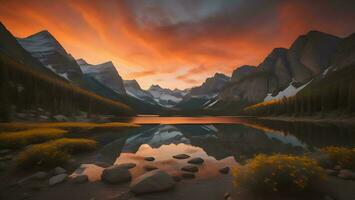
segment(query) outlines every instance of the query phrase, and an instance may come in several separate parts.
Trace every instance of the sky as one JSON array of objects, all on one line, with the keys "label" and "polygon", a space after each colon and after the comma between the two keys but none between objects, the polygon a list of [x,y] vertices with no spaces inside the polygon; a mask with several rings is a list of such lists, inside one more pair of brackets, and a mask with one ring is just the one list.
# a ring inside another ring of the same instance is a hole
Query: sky
[{"label": "sky", "polygon": [[348,36],[355,31],[355,1],[351,0],[213,0],[60,0],[0,0],[0,21],[17,37],[25,37],[43,30],[48,30],[63,46],[66,50],[76,58],[84,58],[88,63],[97,64],[112,60],[123,79],[136,79],[143,88],[148,88],[153,84],[158,84],[163,87],[183,89],[199,85],[208,77],[212,76],[217,72],[224,73],[230,76],[233,70],[243,65],[258,65],[275,47],[284,47],[288,48],[299,35],[305,34],[311,30],[317,30],[342,37]]}]

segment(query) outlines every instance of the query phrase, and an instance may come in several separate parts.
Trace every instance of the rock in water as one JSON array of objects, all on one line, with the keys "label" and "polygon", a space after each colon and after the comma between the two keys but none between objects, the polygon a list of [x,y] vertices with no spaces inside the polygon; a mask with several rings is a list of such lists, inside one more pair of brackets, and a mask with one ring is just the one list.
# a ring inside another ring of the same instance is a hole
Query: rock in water
[{"label": "rock in water", "polygon": [[66,170],[60,167],[57,167],[55,168],[53,173],[55,174],[53,175],[57,175],[66,173]]},{"label": "rock in water", "polygon": [[223,174],[228,174],[230,170],[230,168],[229,167],[225,167],[223,168],[222,168],[218,171]]},{"label": "rock in water", "polygon": [[62,182],[64,182],[68,175],[66,174],[61,174],[54,176],[49,179],[49,186],[52,186],[58,184]]},{"label": "rock in water", "polygon": [[179,155],[174,155],[173,158],[178,159],[186,159],[190,157],[189,155],[183,154],[177,154]]},{"label": "rock in water", "polygon": [[154,161],[156,159],[153,157],[145,157],[144,160],[149,161]]},{"label": "rock in water", "polygon": [[198,165],[203,163],[204,161],[202,158],[198,157],[196,158],[194,158],[188,161],[188,163],[193,164],[198,164]]},{"label": "rock in water", "polygon": [[175,186],[175,182],[172,177],[167,174],[166,173],[159,170],[155,170],[146,173],[139,177],[131,183],[130,189],[133,193],[138,194],[155,192],[164,191],[172,188]]},{"label": "rock in water", "polygon": [[187,165],[189,166],[185,166],[181,168],[181,170],[194,173],[197,172],[198,172],[198,168],[197,167],[192,165]]},{"label": "rock in water", "polygon": [[118,165],[114,165],[103,170],[101,177],[102,180],[109,183],[116,184],[114,183],[119,183],[129,181],[131,180],[131,175],[128,169],[124,167],[122,167]]}]

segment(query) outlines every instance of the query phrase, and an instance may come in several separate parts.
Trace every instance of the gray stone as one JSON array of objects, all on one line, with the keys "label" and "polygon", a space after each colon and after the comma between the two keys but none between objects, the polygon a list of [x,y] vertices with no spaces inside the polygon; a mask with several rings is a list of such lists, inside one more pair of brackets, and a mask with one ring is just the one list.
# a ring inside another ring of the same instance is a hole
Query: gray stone
[{"label": "gray stone", "polygon": [[49,179],[49,186],[51,186],[64,182],[68,176],[67,174],[61,174],[54,176]]},{"label": "gray stone", "polygon": [[199,165],[203,163],[204,161],[202,158],[198,157],[196,158],[194,158],[188,161],[188,163],[192,164],[196,164]]},{"label": "gray stone", "polygon": [[190,165],[188,165],[183,167],[182,166],[181,170],[194,173],[197,172],[198,172],[198,168],[196,166]]},{"label": "gray stone", "polygon": [[87,182],[89,180],[87,175],[83,174],[84,175],[79,175],[72,178],[72,182],[80,184],[83,183]]},{"label": "gray stone", "polygon": [[174,187],[176,183],[171,176],[170,176],[164,172],[159,170],[155,170],[146,173],[134,180],[131,184],[130,189],[133,193],[138,194],[139,194],[164,191],[170,189]]},{"label": "gray stone", "polygon": [[340,178],[350,180],[355,180],[355,173],[349,170],[343,169],[344,170],[340,170],[338,176]]},{"label": "gray stone", "polygon": [[340,165],[336,165],[334,168],[334,169],[340,171],[338,170],[342,170],[342,167]]},{"label": "gray stone", "polygon": [[178,159],[186,159],[190,157],[189,155],[183,154],[177,154],[179,155],[174,155],[173,158]]},{"label": "gray stone", "polygon": [[60,167],[56,167],[56,169],[55,167],[53,171],[54,175],[56,175],[63,174],[67,172],[64,168]]},{"label": "gray stone", "polygon": [[230,168],[229,167],[225,167],[223,168],[222,168],[218,171],[223,174],[228,174],[230,170]]},{"label": "gray stone", "polygon": [[149,161],[154,161],[156,159],[153,157],[145,157],[144,160]]},{"label": "gray stone", "polygon": [[117,165],[114,165],[103,170],[101,177],[102,180],[106,182],[114,184],[116,183],[120,183],[124,182],[132,180],[131,179],[131,175],[128,169],[124,167],[121,167]]}]

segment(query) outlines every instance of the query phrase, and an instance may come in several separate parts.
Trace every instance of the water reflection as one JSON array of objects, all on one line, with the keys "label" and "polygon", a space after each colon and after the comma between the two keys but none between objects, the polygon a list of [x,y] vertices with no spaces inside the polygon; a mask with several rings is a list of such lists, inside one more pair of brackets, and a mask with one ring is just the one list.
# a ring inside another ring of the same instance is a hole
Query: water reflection
[{"label": "water reflection", "polygon": [[[201,123],[201,120],[205,122],[210,122],[211,118],[205,121],[205,118],[200,118],[197,124],[184,123],[192,118],[184,119],[179,118],[178,123],[174,123],[169,119],[169,124],[153,125],[144,125],[133,133],[127,138],[119,138],[106,145],[100,149],[97,157],[110,157],[113,164],[130,163],[135,163],[138,165],[130,171],[134,178],[144,173],[147,168],[155,167],[165,171],[170,174],[176,176],[181,175],[181,168],[186,165],[188,160],[177,160],[172,158],[173,155],[180,154],[189,154],[191,158],[200,157],[206,161],[199,168],[199,172],[196,174],[198,179],[220,175],[219,169],[226,166],[233,167],[258,154],[272,154],[276,153],[300,155],[315,148],[332,145],[354,147],[355,145],[355,132],[353,126],[342,126],[331,124],[296,123],[276,122],[243,118],[244,119],[225,118],[219,120],[220,123],[213,124],[207,123]],[[101,167],[90,165],[83,165],[76,174],[84,173],[89,175],[89,180],[94,181],[99,180],[102,171]],[[143,157],[154,157],[156,161],[146,161]],[[229,122],[221,123],[226,120]]]}]

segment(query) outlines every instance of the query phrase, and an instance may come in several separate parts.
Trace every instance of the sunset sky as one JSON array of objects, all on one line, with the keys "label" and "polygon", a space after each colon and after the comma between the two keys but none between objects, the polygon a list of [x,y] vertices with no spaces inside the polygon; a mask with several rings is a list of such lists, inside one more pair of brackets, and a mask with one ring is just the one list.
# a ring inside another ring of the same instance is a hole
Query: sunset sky
[{"label": "sunset sky", "polygon": [[64,0],[57,1],[50,0],[0,0],[0,21],[17,37],[25,37],[45,29],[52,33],[68,52],[76,58],[82,58],[91,63],[96,64],[111,60],[116,66],[123,79],[136,79],[144,89],[153,84],[158,84],[164,87],[181,89],[201,84],[206,78],[217,72],[221,72],[230,75],[234,69],[244,64],[255,65],[259,64],[274,47],[288,47],[300,34],[304,34],[311,30],[318,30],[343,37],[355,32],[355,1],[351,0],[200,0]]}]

